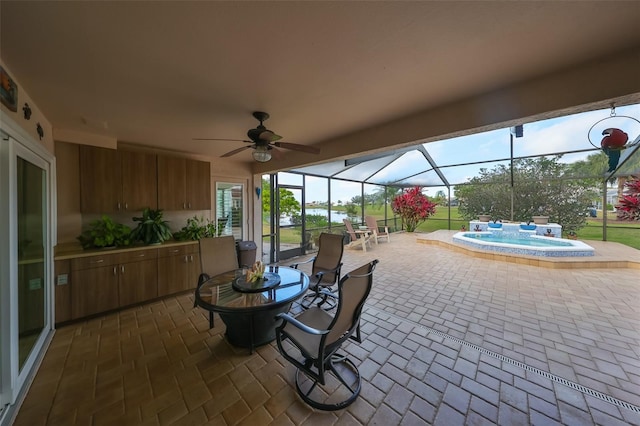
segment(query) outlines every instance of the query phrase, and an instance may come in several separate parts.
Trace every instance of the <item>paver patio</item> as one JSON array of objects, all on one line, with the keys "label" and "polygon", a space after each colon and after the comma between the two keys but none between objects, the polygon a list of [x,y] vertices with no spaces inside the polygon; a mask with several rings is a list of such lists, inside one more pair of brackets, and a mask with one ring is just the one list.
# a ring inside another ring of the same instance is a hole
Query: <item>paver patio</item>
[{"label": "paver patio", "polygon": [[231,425],[370,424],[374,425],[417,424],[459,425],[498,424],[640,425],[640,270],[631,268],[586,268],[556,269],[479,258],[447,248],[419,243],[420,234],[392,234],[390,243],[374,244],[371,250],[345,250],[345,272],[374,258],[381,260],[374,274],[374,287],[363,312],[363,344],[348,343],[345,348],[356,360],[364,380],[360,398],[347,409],[331,413],[312,410],[297,398],[293,381],[294,370],[279,354],[274,343],[259,348],[254,354],[232,347],[224,339],[224,324],[216,319],[216,328],[209,330],[207,313],[193,306],[193,294],[186,294],[59,328],[16,420],[16,425],[126,424]]}]

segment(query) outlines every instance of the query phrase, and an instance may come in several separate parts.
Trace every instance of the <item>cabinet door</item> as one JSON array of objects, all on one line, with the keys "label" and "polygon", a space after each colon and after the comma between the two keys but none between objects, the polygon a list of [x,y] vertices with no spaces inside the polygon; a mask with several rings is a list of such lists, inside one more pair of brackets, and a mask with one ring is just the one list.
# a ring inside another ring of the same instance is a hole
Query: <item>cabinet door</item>
[{"label": "cabinet door", "polygon": [[122,186],[122,191],[121,206],[124,211],[140,211],[147,207],[153,209],[157,209],[158,202],[157,189],[157,156],[154,154],[130,151],[120,151]]},{"label": "cabinet door", "polygon": [[193,210],[210,210],[211,206],[210,163],[208,162],[192,160],[186,160],[186,198],[187,208]]},{"label": "cabinet door", "polygon": [[79,150],[80,166],[80,188],[81,212],[98,213],[105,213],[118,211],[120,207],[120,196],[122,187],[118,151],[112,149],[92,147],[82,145]]},{"label": "cabinet door", "polygon": [[113,265],[89,269],[73,270],[73,276],[74,284],[71,290],[72,296],[72,318],[74,319],[118,308],[119,304],[118,289],[118,269],[117,265]]},{"label": "cabinet door", "polygon": [[195,252],[196,253],[189,254],[188,263],[189,275],[187,283],[186,289],[191,289],[195,291],[196,286],[197,288],[198,279],[201,273],[201,267],[199,253]]},{"label": "cabinet door", "polygon": [[153,258],[132,263],[122,264],[118,266],[119,280],[119,304],[121,307],[150,300],[156,298],[158,294],[157,290],[158,288],[157,260]]},{"label": "cabinet door", "polygon": [[158,296],[164,296],[180,292],[188,288],[187,285],[189,266],[188,255],[184,254],[180,254],[169,257],[159,259],[158,266]]},{"label": "cabinet door", "polygon": [[186,160],[183,158],[163,156],[158,156],[158,208],[171,211],[186,209],[186,196],[185,192],[186,186]]}]

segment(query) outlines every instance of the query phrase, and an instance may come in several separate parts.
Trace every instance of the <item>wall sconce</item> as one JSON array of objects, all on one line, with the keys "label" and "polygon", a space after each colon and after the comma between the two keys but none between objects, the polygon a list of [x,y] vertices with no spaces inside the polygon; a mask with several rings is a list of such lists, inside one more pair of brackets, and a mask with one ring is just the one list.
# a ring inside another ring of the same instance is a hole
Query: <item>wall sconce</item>
[{"label": "wall sconce", "polygon": [[25,103],[23,107],[23,109],[24,119],[29,120],[32,114],[32,111],[28,103]]},{"label": "wall sconce", "polygon": [[255,189],[255,193],[256,193],[258,200],[260,197],[261,193],[261,189],[260,187],[256,187]]},{"label": "wall sconce", "polygon": [[37,128],[36,126],[37,133],[39,136],[39,137],[41,141],[44,136],[44,131],[40,123],[37,123]]}]

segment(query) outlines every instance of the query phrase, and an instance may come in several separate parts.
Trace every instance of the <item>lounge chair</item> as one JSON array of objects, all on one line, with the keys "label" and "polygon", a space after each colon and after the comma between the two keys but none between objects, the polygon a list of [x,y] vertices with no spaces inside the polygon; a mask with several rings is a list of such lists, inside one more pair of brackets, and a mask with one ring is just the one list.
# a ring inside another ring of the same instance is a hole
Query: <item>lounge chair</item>
[{"label": "lounge chair", "polygon": [[351,238],[351,241],[348,246],[350,248],[360,245],[365,253],[367,244],[371,245],[370,244],[370,240],[372,232],[368,230],[354,230],[353,226],[351,221],[347,219],[343,219],[347,231]]},{"label": "lounge chair", "polygon": [[[378,240],[382,238],[386,238],[387,242],[390,242],[390,236],[388,228],[386,225],[382,227],[379,226],[376,220],[373,216],[365,216],[365,221],[368,229],[372,230],[375,243],[378,243]],[[381,228],[385,229],[382,232]]]}]

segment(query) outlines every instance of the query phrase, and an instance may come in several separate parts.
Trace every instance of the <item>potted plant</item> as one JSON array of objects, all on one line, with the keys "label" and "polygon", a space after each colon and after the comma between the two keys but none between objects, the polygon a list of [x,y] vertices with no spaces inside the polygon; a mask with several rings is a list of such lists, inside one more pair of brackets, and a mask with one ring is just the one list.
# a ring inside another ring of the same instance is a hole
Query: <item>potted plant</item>
[{"label": "potted plant", "polygon": [[88,229],[83,231],[81,235],[77,237],[84,249],[97,248],[105,248],[109,247],[126,246],[131,244],[131,230],[128,226],[115,222],[108,215],[103,215],[100,219],[95,220],[91,222]]},{"label": "potted plant", "polygon": [[482,222],[489,222],[491,218],[492,217],[488,214],[481,214],[478,216],[478,220]]},{"label": "potted plant", "polygon": [[172,238],[172,234],[167,221],[163,221],[163,214],[161,209],[153,210],[155,209],[145,208],[142,213],[142,217],[133,217],[134,222],[139,222],[136,228],[131,233],[131,239],[134,241],[141,241],[146,245],[159,244]]},{"label": "potted plant", "polygon": [[195,217],[187,219],[187,224],[180,230],[173,234],[174,238],[179,241],[198,240],[202,238],[214,237],[218,236],[213,222],[203,217],[193,216]]},{"label": "potted plant", "polygon": [[548,224],[549,216],[533,216],[532,218],[534,223],[536,224],[543,225]]}]

